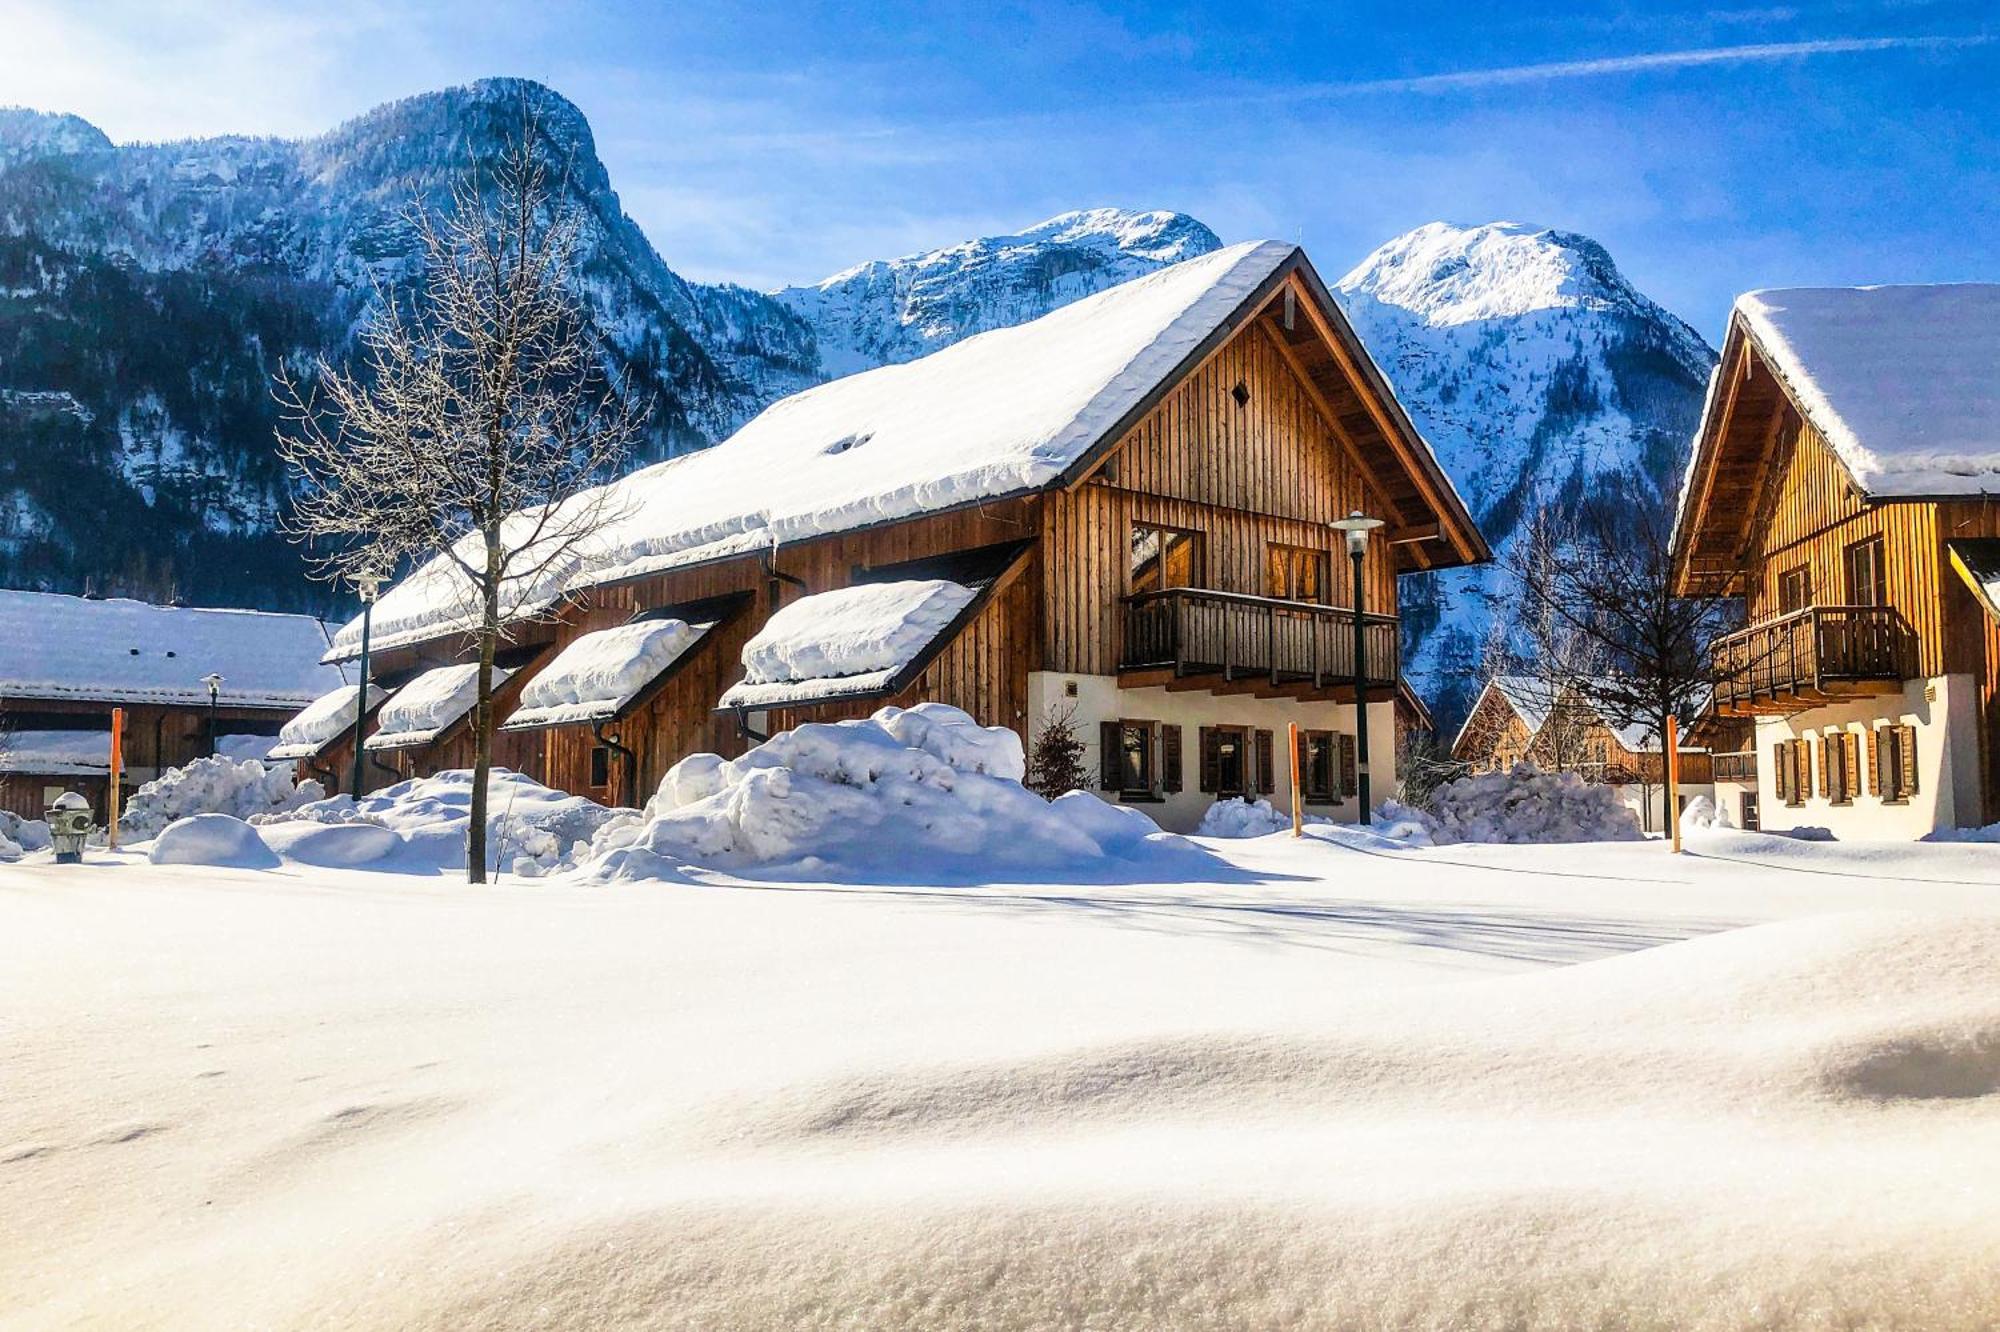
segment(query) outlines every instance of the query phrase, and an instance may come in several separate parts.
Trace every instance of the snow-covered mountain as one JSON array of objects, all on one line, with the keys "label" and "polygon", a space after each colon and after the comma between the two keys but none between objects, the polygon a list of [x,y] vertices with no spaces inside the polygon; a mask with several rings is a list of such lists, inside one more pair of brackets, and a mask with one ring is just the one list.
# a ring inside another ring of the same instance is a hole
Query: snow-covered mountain
[{"label": "snow-covered mountain", "polygon": [[[1600,244],[1573,233],[1503,222],[1472,226],[1431,223],[1384,243],[1337,283],[1336,291],[1359,335],[1390,379],[1496,550],[1506,547],[1536,499],[1563,500],[1612,485],[1629,486],[1642,501],[1665,502],[1698,422],[1702,393],[1716,354],[1693,329],[1633,288]],[[1447,727],[1461,718],[1477,683],[1475,664],[1492,625],[1487,596],[1498,584],[1492,567],[1404,580],[1406,668]]]},{"label": "snow-covered mountain", "polygon": [[913,360],[973,334],[1034,319],[1072,301],[1168,265],[1221,248],[1220,239],[1201,222],[1181,213],[1102,208],[1061,214],[1014,234],[986,237],[919,254],[863,263],[810,286],[786,287],[772,294],[815,329],[821,367],[832,376]]}]

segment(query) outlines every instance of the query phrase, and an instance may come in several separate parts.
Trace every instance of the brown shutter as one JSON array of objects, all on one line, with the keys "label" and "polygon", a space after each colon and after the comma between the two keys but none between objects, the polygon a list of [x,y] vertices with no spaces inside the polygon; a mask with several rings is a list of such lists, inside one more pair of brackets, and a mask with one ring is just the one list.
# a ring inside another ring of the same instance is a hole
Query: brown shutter
[{"label": "brown shutter", "polygon": [[1881,727],[1870,728],[1867,734],[1867,789],[1879,798],[1891,795],[1883,789],[1881,777]]},{"label": "brown shutter", "polygon": [[1121,789],[1122,781],[1121,763],[1122,727],[1118,721],[1102,721],[1100,726],[1101,767],[1100,774],[1100,788],[1108,792],[1115,792]]},{"label": "brown shutter", "polygon": [[1256,783],[1258,793],[1268,795],[1275,791],[1274,776],[1274,735],[1272,731],[1260,729],[1255,732]]},{"label": "brown shutter", "polygon": [[1337,798],[1344,801],[1358,789],[1356,740],[1353,734],[1342,733],[1338,736],[1339,760]]},{"label": "brown shutter", "polygon": [[1862,794],[1860,772],[1860,736],[1852,731],[1844,731],[1842,735],[1844,747],[1845,769],[1845,794],[1850,799]]},{"label": "brown shutter", "polygon": [[1780,741],[1773,744],[1774,777],[1776,786],[1776,795],[1781,802],[1789,802],[1791,797],[1791,761],[1788,743]]},{"label": "brown shutter", "polygon": [[[1820,751],[1817,790],[1821,798],[1829,798],[1830,743],[1829,738],[1822,736],[1819,745]],[[1809,754],[1807,762],[1812,761]],[[1809,788],[1813,784],[1807,782]]]},{"label": "brown shutter", "polygon": [[1914,725],[1903,725],[1896,728],[1901,761],[1901,786],[1903,797],[1917,795],[1918,785],[1916,759],[1916,731]]},{"label": "brown shutter", "polygon": [[1168,793],[1179,793],[1183,788],[1182,728],[1178,725],[1164,724],[1160,727],[1161,767],[1163,790]]},{"label": "brown shutter", "polygon": [[1200,754],[1200,780],[1199,791],[1213,794],[1218,791],[1220,783],[1220,758],[1217,735],[1213,728],[1201,727],[1198,731]]}]

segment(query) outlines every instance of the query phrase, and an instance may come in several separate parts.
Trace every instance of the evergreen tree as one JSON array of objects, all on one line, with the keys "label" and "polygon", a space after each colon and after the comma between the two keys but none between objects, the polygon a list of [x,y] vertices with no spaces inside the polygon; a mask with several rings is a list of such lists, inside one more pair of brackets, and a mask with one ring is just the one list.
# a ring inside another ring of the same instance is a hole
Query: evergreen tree
[{"label": "evergreen tree", "polygon": [[1058,709],[1051,707],[1029,754],[1027,786],[1051,800],[1074,790],[1087,789],[1091,781],[1084,765],[1085,746],[1075,733],[1073,709]]}]

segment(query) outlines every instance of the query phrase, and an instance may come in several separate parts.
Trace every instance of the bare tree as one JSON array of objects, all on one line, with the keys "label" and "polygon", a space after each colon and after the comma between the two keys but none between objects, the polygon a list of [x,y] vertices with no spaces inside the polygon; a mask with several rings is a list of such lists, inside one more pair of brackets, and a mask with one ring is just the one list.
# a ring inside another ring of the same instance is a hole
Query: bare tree
[{"label": "bare tree", "polygon": [[1606,673],[1609,654],[1599,636],[1576,626],[1563,603],[1542,591],[1561,587],[1579,546],[1580,522],[1574,514],[1550,503],[1534,507],[1506,559],[1512,585],[1487,653],[1490,671],[1524,680],[1535,695],[1544,718],[1529,747],[1538,767],[1548,771],[1586,771],[1599,757],[1592,744],[1601,719],[1592,705],[1595,687]]},{"label": "bare tree", "polygon": [[475,161],[441,213],[414,203],[408,215],[421,247],[422,279],[412,290],[378,289],[357,366],[340,368],[320,357],[304,376],[281,373],[276,391],[286,417],[279,445],[301,480],[288,531],[312,547],[315,573],[330,581],[412,566],[448,621],[476,637],[478,657],[474,779],[468,840],[468,879],[486,879],[487,781],[492,762],[494,662],[499,647],[519,619],[550,610],[548,591],[576,561],[580,545],[614,516],[604,484],[643,432],[650,405],[634,402],[626,381],[611,376],[574,282],[582,218],[563,193],[543,150],[539,123],[524,102],[522,131],[487,172]]},{"label": "bare tree", "polygon": [[1668,717],[1690,723],[1709,698],[1712,646],[1729,622],[1728,602],[1712,596],[1681,597],[1672,589],[1671,518],[1662,506],[1616,490],[1578,504],[1570,518],[1536,517],[1543,539],[1522,541],[1507,559],[1521,607],[1523,629],[1535,647],[1589,666],[1591,674],[1582,694],[1593,711],[1611,726],[1639,728],[1664,747]]}]

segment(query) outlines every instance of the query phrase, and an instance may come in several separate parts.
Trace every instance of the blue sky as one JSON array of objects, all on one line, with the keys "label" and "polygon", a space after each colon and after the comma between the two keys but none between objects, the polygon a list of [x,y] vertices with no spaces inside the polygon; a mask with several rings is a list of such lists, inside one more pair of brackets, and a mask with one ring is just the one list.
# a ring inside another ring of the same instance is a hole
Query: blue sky
[{"label": "blue sky", "polygon": [[2000,278],[2000,14],[1989,4],[1895,0],[1830,3],[1480,7],[1415,0],[1379,5],[766,4],[742,11],[709,5],[451,3],[0,3],[0,101],[78,112],[121,141],[231,132],[309,134],[386,99],[494,73],[536,77],[572,98],[590,117],[615,186],[669,263],[688,276],[769,286],[817,278],[854,262],[1013,229],[1063,209],[1108,204],[1190,211],[1228,238],[1301,238],[1330,280],[1393,234],[1430,220],[1517,219],[1581,231],[1602,241],[1634,281],[1715,341],[1734,293],[1753,286]]}]

